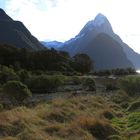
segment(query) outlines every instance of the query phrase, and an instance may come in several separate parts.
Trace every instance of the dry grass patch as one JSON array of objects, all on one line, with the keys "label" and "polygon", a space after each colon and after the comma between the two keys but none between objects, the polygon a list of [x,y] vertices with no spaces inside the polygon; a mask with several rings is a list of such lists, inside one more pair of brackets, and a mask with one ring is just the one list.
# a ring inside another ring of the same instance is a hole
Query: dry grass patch
[{"label": "dry grass patch", "polygon": [[39,128],[43,126],[41,125],[45,125],[45,122],[38,117],[34,111],[34,110],[26,108],[27,107],[18,107],[9,111],[1,112],[0,115],[0,136],[4,137],[5,136],[11,136],[15,137],[26,130],[33,130],[34,128],[41,129]]},{"label": "dry grass patch", "polygon": [[9,137],[0,138],[0,140],[17,140],[17,138],[11,137],[7,136]]},{"label": "dry grass patch", "polygon": [[44,132],[40,130],[38,128],[36,129],[25,129],[24,131],[17,135],[18,140],[51,140],[49,135],[48,135]]},{"label": "dry grass patch", "polygon": [[109,123],[108,124],[105,120],[101,120],[96,118],[92,116],[80,116],[76,118],[73,123],[78,126],[85,130],[87,130],[91,135],[92,133],[92,136],[100,140],[106,139],[110,136],[118,133],[117,132]]},{"label": "dry grass patch", "polygon": [[106,116],[111,116],[112,108],[110,108],[110,102],[108,102],[107,98],[103,98],[98,95],[85,95],[81,96],[73,97],[66,99],[59,98],[48,103],[42,103],[32,108],[20,107],[7,111],[1,112],[0,115],[0,134],[1,138],[9,138],[6,136],[11,136],[10,139],[27,140],[83,140],[102,140],[106,138],[111,135],[116,134],[115,130],[107,121]]}]

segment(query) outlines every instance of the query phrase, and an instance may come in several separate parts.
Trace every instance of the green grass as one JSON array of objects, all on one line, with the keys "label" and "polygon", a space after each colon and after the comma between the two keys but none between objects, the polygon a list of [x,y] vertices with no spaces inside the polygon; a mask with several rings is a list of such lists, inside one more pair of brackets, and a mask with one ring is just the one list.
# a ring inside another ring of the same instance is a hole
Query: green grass
[{"label": "green grass", "polygon": [[140,133],[140,112],[132,112],[134,113],[130,113],[130,114],[127,119],[128,119],[127,128],[128,126],[128,131],[132,131],[130,132],[135,131],[139,131]]},{"label": "green grass", "polygon": [[112,119],[111,122],[114,127],[118,130],[119,130],[121,136],[124,137],[125,137],[130,140],[134,140],[135,138],[136,137],[137,137],[136,140],[139,140],[140,138],[140,112],[129,112],[128,115],[125,116],[120,118],[117,117]]}]

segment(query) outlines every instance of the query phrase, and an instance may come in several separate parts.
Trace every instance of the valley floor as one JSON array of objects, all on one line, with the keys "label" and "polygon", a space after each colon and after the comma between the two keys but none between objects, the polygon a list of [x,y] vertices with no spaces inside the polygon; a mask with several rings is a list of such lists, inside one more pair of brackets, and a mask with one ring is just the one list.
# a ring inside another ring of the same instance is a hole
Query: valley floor
[{"label": "valley floor", "polygon": [[14,108],[6,111],[2,110],[0,113],[0,140],[140,140],[140,98],[136,97],[132,97],[128,96],[125,92],[121,91],[115,91],[113,92],[103,93],[85,94],[70,96],[63,98],[59,97],[50,101],[45,101],[36,105],[32,107],[27,107],[23,106]]}]

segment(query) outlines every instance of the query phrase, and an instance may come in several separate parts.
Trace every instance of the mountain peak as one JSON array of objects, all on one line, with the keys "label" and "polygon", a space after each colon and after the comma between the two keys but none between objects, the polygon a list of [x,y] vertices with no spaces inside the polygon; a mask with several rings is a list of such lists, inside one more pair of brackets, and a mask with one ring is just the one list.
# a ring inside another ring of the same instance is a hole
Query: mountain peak
[{"label": "mountain peak", "polygon": [[4,10],[0,8],[0,21],[5,20],[11,21],[13,19],[11,18],[6,14]]},{"label": "mountain peak", "polygon": [[105,18],[107,17],[100,13],[98,14],[97,14],[95,18],[93,18],[95,19],[90,21],[85,25],[92,28],[95,27],[99,27],[104,24],[104,23],[109,22],[107,18]]},{"label": "mountain peak", "polygon": [[95,18],[95,19],[98,18],[106,18],[106,16],[101,13],[98,13]]},{"label": "mountain peak", "polygon": [[94,26],[99,26],[105,23],[107,19],[103,14],[99,13],[95,18],[93,22],[94,22]]},{"label": "mountain peak", "polygon": [[109,33],[113,32],[111,25],[107,18],[107,17],[100,13],[98,14],[97,15],[94,19],[95,20],[88,21],[87,23],[80,32],[79,34],[81,35],[82,34],[86,34],[90,32],[94,32],[92,31],[96,32],[95,31],[99,33],[100,32],[105,32],[106,33],[111,32]]}]

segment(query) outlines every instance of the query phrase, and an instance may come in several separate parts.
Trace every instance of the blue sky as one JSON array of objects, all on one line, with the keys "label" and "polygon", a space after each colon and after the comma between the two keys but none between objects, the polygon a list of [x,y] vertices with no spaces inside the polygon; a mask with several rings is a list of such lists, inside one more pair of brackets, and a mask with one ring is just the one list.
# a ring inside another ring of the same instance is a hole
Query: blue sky
[{"label": "blue sky", "polygon": [[0,7],[3,7],[4,9],[5,4],[5,0],[0,0]]},{"label": "blue sky", "polygon": [[118,34],[123,40],[125,42],[136,51],[140,53],[140,19],[139,15],[140,11],[140,0],[0,0],[0,7],[4,9],[7,13],[9,15],[15,20],[19,20],[23,22],[27,28],[31,31],[31,33],[35,36],[40,40],[53,40],[64,41],[69,39],[77,35],[82,28],[89,20],[93,20],[98,13],[104,14],[109,20],[113,28],[114,32]]}]

